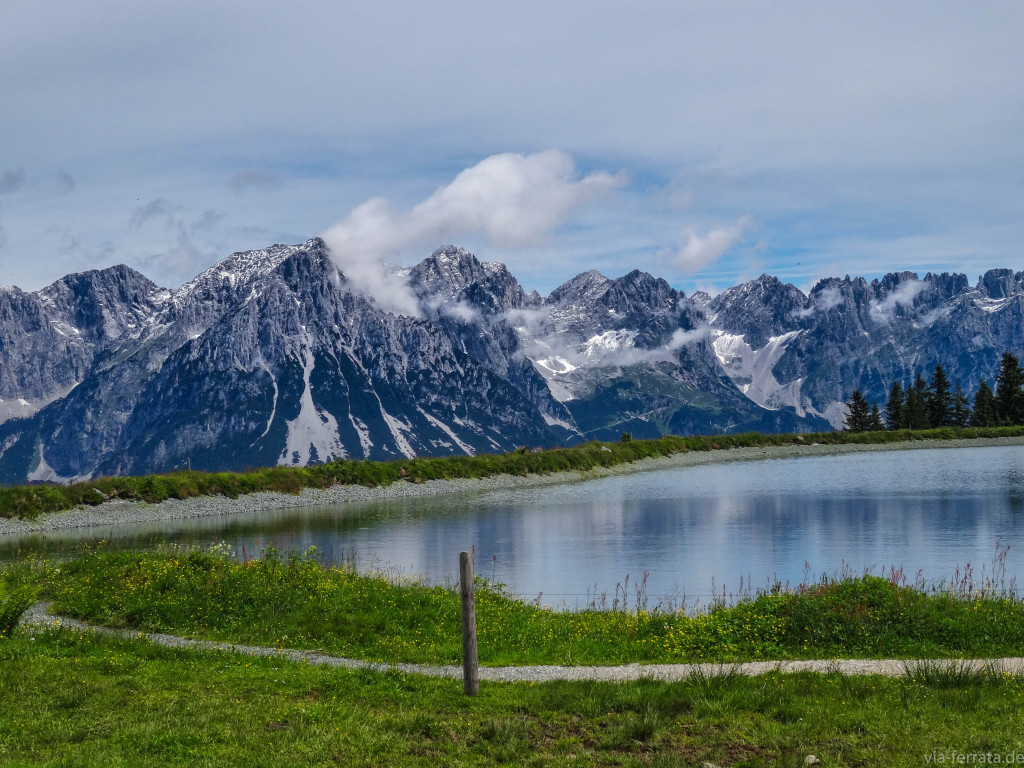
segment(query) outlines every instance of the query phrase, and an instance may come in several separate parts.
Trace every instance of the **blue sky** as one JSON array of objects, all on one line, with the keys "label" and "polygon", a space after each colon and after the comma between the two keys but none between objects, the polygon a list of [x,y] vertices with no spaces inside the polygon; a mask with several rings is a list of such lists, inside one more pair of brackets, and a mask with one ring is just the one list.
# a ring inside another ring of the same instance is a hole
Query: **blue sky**
[{"label": "blue sky", "polygon": [[991,266],[1024,269],[1024,45],[1024,4],[1017,2],[780,2],[515,3],[498,9],[479,2],[290,3],[96,0],[45,4],[8,0],[0,6],[0,283],[35,289],[69,272],[125,263],[172,288],[232,252],[331,233],[342,267],[370,279],[377,262],[412,263],[449,241],[470,248],[483,259],[505,261],[526,287],[546,292],[583,269],[597,268],[611,276],[643,268],[686,290],[717,290],[768,271],[805,289],[825,275],[877,275],[896,270],[966,272],[971,281]]}]

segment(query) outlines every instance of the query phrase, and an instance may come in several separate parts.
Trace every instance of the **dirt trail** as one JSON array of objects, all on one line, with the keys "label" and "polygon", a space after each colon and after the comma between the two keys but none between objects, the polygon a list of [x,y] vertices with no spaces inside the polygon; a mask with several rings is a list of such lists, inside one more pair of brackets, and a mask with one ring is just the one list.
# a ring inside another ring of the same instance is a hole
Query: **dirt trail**
[{"label": "dirt trail", "polygon": [[[542,682],[558,680],[578,680],[619,682],[646,679],[677,681],[696,675],[708,677],[735,674],[754,676],[776,671],[788,673],[808,671],[852,675],[878,674],[888,676],[902,676],[926,669],[948,669],[958,672],[978,672],[987,670],[1000,674],[1024,675],[1024,657],[993,659],[900,660],[896,659],[852,659],[679,664],[630,664],[614,666],[569,666],[555,665],[533,666],[479,667],[480,680],[514,682],[519,681]],[[101,627],[77,620],[49,614],[47,603],[37,603],[24,614],[21,624],[33,626],[58,626],[131,639],[144,638],[161,646],[224,652],[285,659],[312,664],[387,672],[394,671],[442,678],[462,678],[462,666],[370,662],[327,655],[320,652],[197,640],[171,635]]]}]

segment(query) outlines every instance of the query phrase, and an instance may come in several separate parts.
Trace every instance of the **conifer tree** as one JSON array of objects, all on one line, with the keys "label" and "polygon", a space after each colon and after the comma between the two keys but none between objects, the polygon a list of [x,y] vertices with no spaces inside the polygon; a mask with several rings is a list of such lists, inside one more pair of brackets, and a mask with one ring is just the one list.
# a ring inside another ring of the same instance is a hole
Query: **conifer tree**
[{"label": "conifer tree", "polygon": [[870,417],[868,403],[859,390],[855,390],[851,395],[851,399],[846,405],[848,410],[848,414],[845,421],[847,431],[852,432],[863,432],[868,430]]},{"label": "conifer tree", "polygon": [[907,391],[905,410],[906,414],[906,427],[912,429],[926,429],[930,427],[929,408],[929,394],[927,383],[919,372],[914,383]]},{"label": "conifer tree", "polygon": [[898,380],[892,385],[888,399],[885,406],[885,419],[888,429],[892,430],[896,430],[905,428],[905,400],[903,390]]},{"label": "conifer tree", "polygon": [[943,427],[953,425],[953,400],[950,390],[950,383],[941,365],[936,365],[930,384],[930,395],[928,404],[930,427]]},{"label": "conifer tree", "polygon": [[885,430],[885,425],[882,418],[880,410],[877,403],[872,403],[872,407],[868,422],[868,426],[867,431],[881,431]]},{"label": "conifer tree", "polygon": [[953,395],[953,404],[952,417],[954,425],[958,427],[966,427],[970,424],[972,417],[970,402],[964,393],[958,380]]},{"label": "conifer tree", "polygon": [[975,396],[973,410],[969,426],[976,427],[991,427],[996,425],[997,419],[995,397],[988,383],[982,378]]},{"label": "conifer tree", "polygon": [[1024,424],[1024,372],[1021,371],[1018,359],[1008,351],[1003,354],[999,373],[996,380],[997,384],[995,396],[995,402],[997,418],[1000,424],[1019,425]]}]

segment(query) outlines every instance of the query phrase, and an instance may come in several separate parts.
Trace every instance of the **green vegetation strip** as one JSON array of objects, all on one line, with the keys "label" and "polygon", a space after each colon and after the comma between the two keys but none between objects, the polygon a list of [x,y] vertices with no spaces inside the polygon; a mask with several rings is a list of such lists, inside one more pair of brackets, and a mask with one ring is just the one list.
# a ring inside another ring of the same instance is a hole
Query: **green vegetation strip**
[{"label": "green vegetation strip", "polygon": [[506,454],[409,459],[389,462],[341,460],[310,467],[269,467],[241,473],[185,471],[139,477],[106,477],[65,486],[39,485],[0,487],[0,517],[32,519],[43,513],[58,512],[84,505],[98,505],[108,498],[158,502],[171,498],[224,495],[231,498],[263,491],[299,493],[306,488],[326,488],[336,485],[386,486],[401,480],[417,483],[439,479],[483,478],[504,474],[516,476],[587,470],[694,451],[708,451],[734,448],[823,444],[876,444],[931,440],[942,440],[1024,436],[1024,427],[962,428],[947,427],[942,429],[869,432],[832,432],[801,435],[749,433],[734,435],[680,437],[668,436],[652,440],[626,440],[616,443],[591,442],[573,447],[530,452],[524,449]]},{"label": "green vegetation strip", "polygon": [[[645,610],[643,601],[625,610],[553,611],[531,605],[482,584],[477,596],[477,627],[482,665],[665,663],[778,659],[992,657],[1024,655],[1024,603],[997,595],[991,582],[981,588],[964,582],[941,594],[925,594],[894,579],[864,576],[754,595],[732,607],[716,606],[695,616],[668,610]],[[53,602],[56,612],[97,624],[245,644],[319,650],[332,655],[373,661],[454,664],[461,659],[459,598],[456,591],[358,574],[347,568],[324,567],[311,556],[280,555],[271,548],[262,559],[243,562],[215,552],[198,550],[149,553],[98,553],[59,563],[33,561],[10,567],[4,578],[12,595],[28,587]]]},{"label": "green vegetation strip", "polygon": [[1024,679],[986,673],[966,675],[923,669],[909,679],[807,674],[699,677],[683,682],[484,684],[478,697],[465,697],[457,681],[340,670],[283,661],[164,648],[148,643],[63,630],[46,630],[0,639],[0,765],[35,766],[500,766],[697,766],[708,760],[722,766],[803,766],[806,755],[815,754],[823,765],[919,766],[953,754],[1008,754],[1024,752],[1020,712],[1024,709]]}]

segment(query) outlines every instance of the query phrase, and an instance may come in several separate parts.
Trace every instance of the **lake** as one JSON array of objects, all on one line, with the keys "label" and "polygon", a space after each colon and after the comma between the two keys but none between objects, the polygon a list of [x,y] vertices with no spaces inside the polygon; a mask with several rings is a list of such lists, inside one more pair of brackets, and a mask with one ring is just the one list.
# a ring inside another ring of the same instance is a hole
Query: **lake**
[{"label": "lake", "polygon": [[24,551],[68,552],[86,542],[116,548],[154,547],[162,543],[203,544],[225,541],[241,556],[252,556],[270,541],[284,549],[317,547],[328,562],[352,561],[362,570],[380,570],[453,585],[457,580],[459,550],[474,549],[477,574],[546,605],[575,609],[611,603],[625,592],[632,606],[645,573],[648,605],[692,606],[777,582],[792,585],[845,571],[878,573],[901,566],[909,582],[953,579],[970,567],[976,580],[992,575],[997,542],[1007,547],[1004,586],[1024,571],[1024,446],[907,450],[738,462],[644,472],[555,486],[281,511],[254,515],[165,522],[0,540],[0,559],[9,559]]}]

